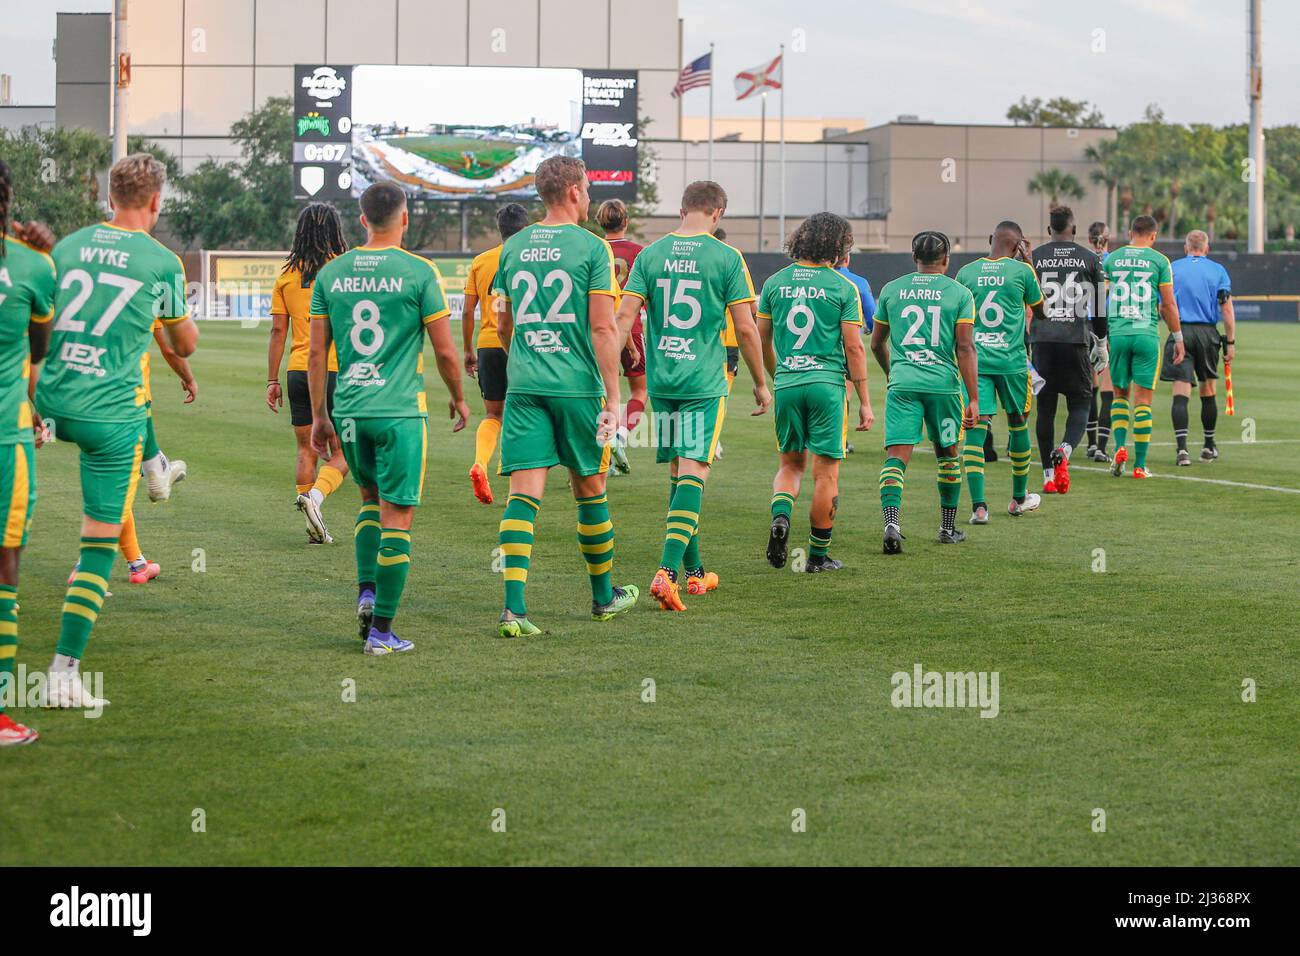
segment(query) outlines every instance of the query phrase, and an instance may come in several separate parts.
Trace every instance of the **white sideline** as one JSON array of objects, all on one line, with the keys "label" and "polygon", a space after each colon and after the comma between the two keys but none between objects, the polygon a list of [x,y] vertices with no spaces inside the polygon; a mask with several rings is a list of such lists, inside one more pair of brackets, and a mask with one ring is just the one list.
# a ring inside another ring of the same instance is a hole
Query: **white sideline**
[{"label": "white sideline", "polygon": [[[1188,475],[1176,474],[1154,473],[1150,478],[1183,480],[1227,486],[1294,494],[1300,494],[1300,488],[1281,487],[1220,479],[1204,478]],[[1070,471],[1088,471],[1109,474],[1110,468],[1084,466],[1071,464]],[[1125,478],[1132,480],[1130,475],[1126,473]]]}]

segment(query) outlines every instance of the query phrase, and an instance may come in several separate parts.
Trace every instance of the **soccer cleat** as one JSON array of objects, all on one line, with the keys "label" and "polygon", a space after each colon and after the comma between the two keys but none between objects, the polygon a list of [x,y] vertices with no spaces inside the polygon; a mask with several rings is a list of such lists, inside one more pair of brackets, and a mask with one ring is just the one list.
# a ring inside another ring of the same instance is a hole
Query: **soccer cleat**
[{"label": "soccer cleat", "polygon": [[1089,457],[1094,463],[1107,464],[1111,462],[1110,456],[1103,449],[1097,448],[1090,452]]},{"label": "soccer cleat", "polygon": [[319,544],[332,542],[332,538],[325,527],[319,506],[310,494],[298,494],[296,501],[296,507],[304,514],[308,538],[311,543]]},{"label": "soccer cleat", "polygon": [[492,504],[494,500],[486,470],[476,462],[471,468],[469,472],[473,493],[479,502],[486,505]]},{"label": "soccer cleat", "polygon": [[599,605],[593,600],[592,605],[592,618],[596,621],[607,621],[632,608],[636,603],[639,597],[639,588],[633,585],[626,585],[612,587],[613,597],[607,604]]},{"label": "soccer cleat", "polygon": [[1119,477],[1123,474],[1124,466],[1128,458],[1126,447],[1121,447],[1116,450],[1111,463],[1110,474],[1115,477]]},{"label": "soccer cleat", "polygon": [[1013,498],[1008,507],[1008,513],[1012,516],[1020,516],[1024,514],[1038,509],[1041,504],[1041,499],[1039,495],[1032,493],[1028,493],[1023,502],[1016,502]]},{"label": "soccer cleat", "polygon": [[1200,456],[1201,463],[1209,463],[1219,458],[1219,451],[1216,446],[1207,446],[1202,449]]},{"label": "soccer cleat", "polygon": [[47,677],[45,706],[49,708],[66,709],[96,709],[109,705],[108,700],[95,697],[84,685],[78,672],[74,670],[61,670],[50,670]]},{"label": "soccer cleat", "polygon": [[705,571],[702,577],[687,576],[687,590],[690,595],[702,595],[716,589],[720,583],[718,575],[714,572]]},{"label": "soccer cleat", "polygon": [[850,442],[845,444],[845,454],[853,454],[855,449],[853,444]]},{"label": "soccer cleat", "polygon": [[1059,492],[1053,479],[1044,480],[1043,491],[1044,494],[1055,494]]},{"label": "soccer cleat", "polygon": [[779,569],[786,566],[788,554],[789,520],[786,515],[777,515],[772,520],[767,551],[767,560],[772,567]]},{"label": "soccer cleat", "polygon": [[1096,455],[1100,448],[1095,444],[1088,444],[1085,454],[1085,457],[1090,460],[1096,460]]},{"label": "soccer cleat", "polygon": [[982,505],[973,510],[972,514],[968,522],[972,525],[987,525],[989,521],[989,513],[986,506]]},{"label": "soccer cleat", "polygon": [[651,596],[655,598],[663,610],[674,611],[685,611],[686,607],[680,598],[679,585],[671,579],[666,571],[661,568],[657,571],[650,588]]},{"label": "soccer cleat", "polygon": [[375,599],[374,592],[367,590],[362,592],[357,601],[357,616],[359,627],[359,638],[363,641],[367,640],[371,629]]},{"label": "soccer cleat", "polygon": [[1190,453],[1185,449],[1181,449],[1177,451],[1176,462],[1176,466],[1181,467],[1190,467],[1192,463]]},{"label": "soccer cleat", "polygon": [[414,648],[413,642],[401,639],[391,632],[385,634],[372,627],[369,632],[366,642],[363,648],[363,654],[371,656],[379,656],[408,651]]},{"label": "soccer cleat", "polygon": [[885,528],[883,540],[883,553],[887,555],[896,554],[901,554],[903,551],[902,542],[904,538],[898,525],[888,524]]},{"label": "soccer cleat", "polygon": [[503,638],[526,637],[538,635],[542,633],[541,629],[532,624],[526,617],[515,615],[508,610],[503,609],[499,622],[498,631],[498,636]]},{"label": "soccer cleat", "polygon": [[723,456],[723,447],[720,441],[715,445],[714,460],[721,460]]},{"label": "soccer cleat", "polygon": [[138,567],[134,565],[128,565],[129,577],[129,582],[133,584],[142,584],[147,583],[160,575],[161,567],[156,563],[141,557]]},{"label": "soccer cleat", "polygon": [[966,538],[965,532],[960,530],[949,531],[941,527],[939,533],[937,540],[939,544],[951,544],[963,542]]},{"label": "soccer cleat", "polygon": [[36,741],[40,737],[38,732],[14,721],[6,714],[0,714],[0,747],[22,746]]},{"label": "soccer cleat", "polygon": [[1132,474],[1132,478],[1141,480],[1150,478],[1152,476],[1152,472],[1148,469],[1143,467],[1134,467]]},{"label": "soccer cleat", "polygon": [[819,560],[811,558],[806,562],[805,569],[805,573],[816,573],[836,571],[843,568],[843,562],[837,559],[827,556]]},{"label": "soccer cleat", "polygon": [[622,475],[630,474],[630,464],[626,450],[626,443],[622,438],[616,439],[611,448],[611,458],[613,466],[613,474]]},{"label": "soccer cleat", "polygon": [[1069,461],[1060,447],[1051,452],[1051,461],[1053,468],[1053,482],[1056,493],[1067,494],[1070,486]]},{"label": "soccer cleat", "polygon": [[173,486],[184,480],[188,475],[186,462],[182,460],[170,460],[164,458],[164,466],[161,472],[148,472],[147,477],[148,496],[152,502],[165,501],[169,499]]}]

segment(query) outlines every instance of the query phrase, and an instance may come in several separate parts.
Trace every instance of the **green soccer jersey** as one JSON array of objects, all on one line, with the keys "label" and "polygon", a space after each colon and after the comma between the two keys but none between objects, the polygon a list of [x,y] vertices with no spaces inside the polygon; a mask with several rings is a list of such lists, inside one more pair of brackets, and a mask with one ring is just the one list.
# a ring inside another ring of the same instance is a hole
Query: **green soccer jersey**
[{"label": "green soccer jersey", "polygon": [[891,359],[887,388],[932,393],[955,393],[960,389],[960,375],[956,358],[956,329],[959,324],[974,324],[975,300],[968,288],[943,274],[927,274],[918,272],[893,280],[885,286],[877,300],[875,322],[887,326],[891,348]]},{"label": "green soccer jersey", "polygon": [[607,242],[575,224],[545,225],[538,223],[522,230],[504,242],[493,291],[512,306],[513,328],[507,366],[508,390],[524,394],[577,397],[603,396],[605,389],[592,344],[588,308],[590,294],[619,297],[612,251]]},{"label": "green soccer jersey", "polygon": [[9,235],[4,242],[4,253],[0,260],[0,446],[33,438],[31,411],[27,394],[30,369],[29,321],[45,322],[51,319],[56,285],[56,273],[52,258]]},{"label": "green soccer jersey", "polygon": [[329,261],[316,276],[309,310],[313,321],[328,321],[339,362],[332,415],[336,421],[346,418],[395,418],[427,416],[423,371],[423,346],[427,324],[450,316],[439,270],[431,261],[395,246],[372,248],[361,245]]},{"label": "green soccer jersey", "polygon": [[725,333],[729,306],[755,300],[753,285],[742,253],[710,234],[681,235],[672,233],[644,248],[636,259],[624,291],[644,300],[646,312],[647,391],[653,397],[687,399],[722,397],[727,394]]},{"label": "green soccer jersey", "polygon": [[1107,256],[1102,269],[1108,283],[1108,327],[1111,338],[1138,335],[1158,336],[1160,288],[1167,286],[1172,289],[1173,277],[1169,259],[1154,249],[1129,245],[1116,250]]},{"label": "green soccer jersey", "polygon": [[83,228],[60,241],[51,253],[60,279],[55,301],[55,317],[49,353],[37,386],[37,405],[47,417],[99,422],[122,422],[143,419],[146,415],[141,358],[151,342],[154,319],[170,324],[188,318],[184,268],[179,258],[148,233],[103,223]]},{"label": "green soccer jersey", "polygon": [[973,335],[976,346],[980,374],[1024,374],[1028,368],[1028,358],[1025,345],[1026,326],[1025,309],[1042,303],[1043,295],[1033,268],[1024,262],[1008,257],[993,259],[985,257],[969,263],[958,272],[956,279],[972,293],[975,301],[977,318]]},{"label": "green soccer jersey", "polygon": [[860,293],[854,284],[831,267],[793,263],[771,277],[764,283],[757,310],[759,318],[771,320],[774,350],[778,361],[774,384],[775,389],[812,383],[842,385],[847,375],[842,324],[848,323],[860,328],[863,323]]}]

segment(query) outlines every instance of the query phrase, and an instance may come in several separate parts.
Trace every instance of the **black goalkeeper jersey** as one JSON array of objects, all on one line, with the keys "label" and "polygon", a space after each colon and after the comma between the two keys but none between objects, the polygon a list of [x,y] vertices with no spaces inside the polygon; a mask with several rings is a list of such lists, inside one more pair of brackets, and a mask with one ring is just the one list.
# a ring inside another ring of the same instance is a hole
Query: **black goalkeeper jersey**
[{"label": "black goalkeeper jersey", "polygon": [[1044,298],[1044,319],[1035,319],[1030,330],[1032,343],[1052,342],[1074,344],[1087,344],[1088,319],[1103,316],[1096,334],[1105,337],[1104,310],[1099,307],[1102,299],[1103,277],[1100,260],[1093,251],[1074,241],[1047,242],[1033,250],[1032,257]]}]

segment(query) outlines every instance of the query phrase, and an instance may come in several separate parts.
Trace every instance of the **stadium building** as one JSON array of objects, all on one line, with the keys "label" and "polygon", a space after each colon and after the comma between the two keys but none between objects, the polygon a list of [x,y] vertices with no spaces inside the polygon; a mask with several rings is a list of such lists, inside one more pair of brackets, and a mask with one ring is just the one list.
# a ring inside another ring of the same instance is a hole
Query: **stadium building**
[{"label": "stadium building", "polygon": [[[638,114],[650,121],[640,132],[640,149],[653,151],[658,194],[657,214],[641,226],[646,238],[656,238],[676,225],[677,198],[686,182],[708,175],[708,148],[700,119],[680,116],[681,101],[670,96],[683,58],[681,22],[674,3],[631,0],[373,0],[361,5],[340,0],[129,0],[128,45],[132,57],[127,132],[148,137],[175,155],[186,173],[206,159],[238,157],[230,125],[273,96],[293,97],[295,64],[402,65],[637,70]],[[1034,241],[1043,240],[1049,198],[1028,193],[1027,182],[1038,171],[1055,167],[1074,174],[1088,194],[1074,205],[1080,221],[1107,217],[1105,190],[1090,183],[1085,149],[1114,131],[941,125],[902,120],[866,129],[851,129],[852,121],[788,118],[784,185],[774,120],[770,116],[765,148],[755,120],[721,120],[714,131],[713,174],[731,197],[726,226],[730,239],[746,251],[778,252],[783,193],[788,233],[806,215],[826,208],[852,219],[860,249],[902,251],[920,228],[941,227],[968,251],[982,248],[991,224],[1004,217],[1017,218]],[[68,13],[57,16],[56,123],[108,133],[111,113],[112,16]],[[730,78],[714,76],[722,91]]]}]

